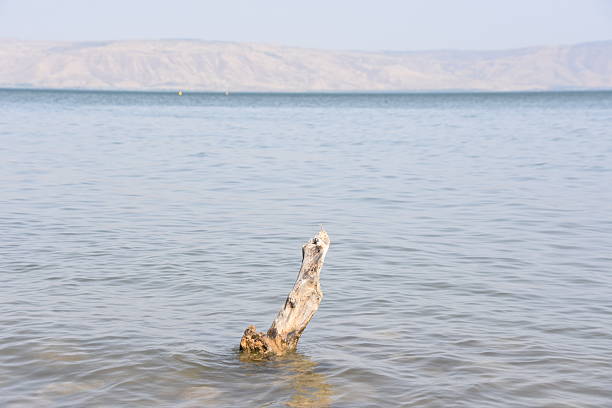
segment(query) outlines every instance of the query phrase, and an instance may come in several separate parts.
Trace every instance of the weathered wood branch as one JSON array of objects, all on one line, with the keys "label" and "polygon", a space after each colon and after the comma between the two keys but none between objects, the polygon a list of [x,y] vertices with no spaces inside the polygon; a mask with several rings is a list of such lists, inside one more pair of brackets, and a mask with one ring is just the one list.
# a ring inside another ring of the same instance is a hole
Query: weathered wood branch
[{"label": "weathered wood branch", "polygon": [[302,247],[302,264],[296,281],[283,306],[270,327],[266,333],[256,331],[256,327],[251,325],[246,329],[240,343],[240,351],[262,356],[281,355],[295,349],[304,330],[317,310],[323,296],[320,286],[320,273],[330,242],[328,235],[322,228],[320,232]]}]

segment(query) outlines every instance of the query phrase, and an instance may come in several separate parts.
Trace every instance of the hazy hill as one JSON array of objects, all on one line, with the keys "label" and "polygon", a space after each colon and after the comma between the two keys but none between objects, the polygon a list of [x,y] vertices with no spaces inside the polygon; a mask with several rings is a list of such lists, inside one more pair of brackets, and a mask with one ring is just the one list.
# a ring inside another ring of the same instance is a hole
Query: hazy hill
[{"label": "hazy hill", "polygon": [[357,51],[332,51],[261,44],[180,40],[83,42],[57,42],[0,40],[0,87],[80,88],[150,90],[159,89],[217,91],[314,91],[495,90],[612,89],[612,41],[496,51],[361,52]]}]

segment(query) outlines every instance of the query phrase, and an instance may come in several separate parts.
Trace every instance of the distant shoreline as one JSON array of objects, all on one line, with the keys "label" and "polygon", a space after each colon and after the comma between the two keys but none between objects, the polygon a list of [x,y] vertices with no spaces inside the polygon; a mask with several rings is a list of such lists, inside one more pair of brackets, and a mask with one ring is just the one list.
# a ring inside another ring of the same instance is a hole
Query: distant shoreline
[{"label": "distant shoreline", "polygon": [[547,46],[508,50],[476,51],[449,50],[402,52],[335,51],[248,43],[224,43],[200,41],[153,41],[65,42],[8,41],[0,40],[0,87],[12,88],[63,89],[127,91],[265,93],[377,93],[524,92],[612,89],[612,41],[593,42],[562,46]]},{"label": "distant shoreline", "polygon": [[[492,95],[501,94],[561,94],[565,93],[569,94],[582,93],[605,93],[612,92],[612,88],[603,88],[599,89],[565,89],[531,90],[493,91],[485,90],[409,90],[387,91],[311,91],[294,92],[288,91],[242,91],[230,92],[227,96],[238,95],[288,95],[303,96],[332,95],[345,96],[366,95],[451,95],[455,94],[459,95],[474,94]],[[88,93],[124,93],[147,94],[176,94],[180,90],[162,89],[137,90],[131,89],[107,89],[73,88],[51,88],[29,87],[0,87],[0,92],[7,91],[61,92]],[[182,89],[183,96],[194,95],[215,95],[226,96],[225,92],[219,91],[207,91]]]}]

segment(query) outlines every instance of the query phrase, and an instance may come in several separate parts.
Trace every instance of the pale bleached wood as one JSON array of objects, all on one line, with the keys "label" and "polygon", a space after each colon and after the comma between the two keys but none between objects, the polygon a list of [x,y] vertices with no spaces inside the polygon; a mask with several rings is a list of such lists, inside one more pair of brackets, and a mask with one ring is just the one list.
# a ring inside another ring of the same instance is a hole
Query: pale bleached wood
[{"label": "pale bleached wood", "polygon": [[242,352],[264,356],[284,354],[295,349],[304,330],[317,310],[323,296],[320,286],[320,273],[330,242],[327,232],[321,228],[320,232],[302,247],[302,264],[296,281],[284,304],[272,324],[267,333],[257,332],[255,326],[251,325],[246,329],[240,343],[240,348]]}]

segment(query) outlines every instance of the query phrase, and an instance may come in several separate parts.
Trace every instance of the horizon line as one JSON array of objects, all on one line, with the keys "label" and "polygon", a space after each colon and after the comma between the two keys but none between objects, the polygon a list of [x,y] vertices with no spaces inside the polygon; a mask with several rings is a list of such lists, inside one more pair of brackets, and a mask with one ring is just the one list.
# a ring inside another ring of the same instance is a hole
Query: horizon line
[{"label": "horizon line", "polygon": [[463,90],[452,89],[442,90],[387,90],[383,91],[375,90],[369,91],[365,90],[329,91],[230,91],[211,91],[178,89],[110,89],[88,88],[16,87],[6,87],[0,86],[0,92],[5,91],[25,91],[46,92],[119,93],[132,93],[169,94],[173,95],[180,91],[182,92],[181,96],[196,95],[221,95],[225,96],[238,95],[341,95],[424,95],[467,94],[533,94],[556,93],[585,93],[612,92],[612,88],[585,88],[565,89],[561,88],[553,89],[509,90],[505,91],[501,90],[471,90],[467,89]]}]

